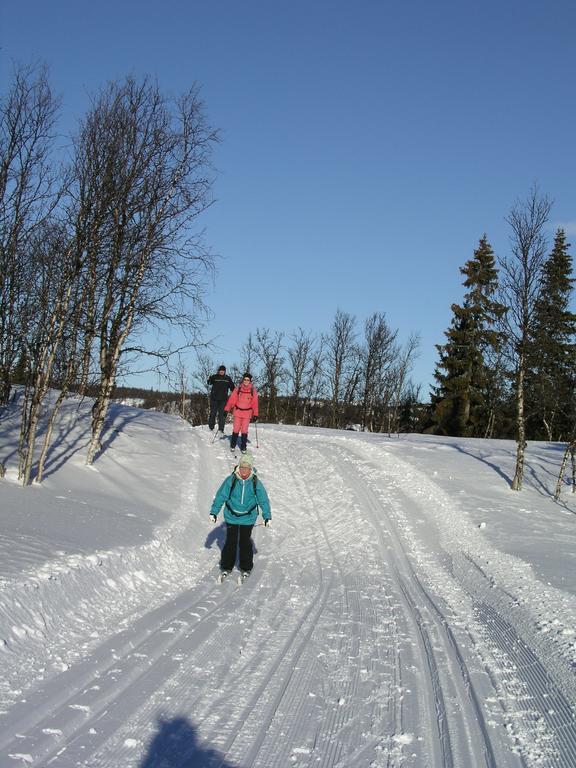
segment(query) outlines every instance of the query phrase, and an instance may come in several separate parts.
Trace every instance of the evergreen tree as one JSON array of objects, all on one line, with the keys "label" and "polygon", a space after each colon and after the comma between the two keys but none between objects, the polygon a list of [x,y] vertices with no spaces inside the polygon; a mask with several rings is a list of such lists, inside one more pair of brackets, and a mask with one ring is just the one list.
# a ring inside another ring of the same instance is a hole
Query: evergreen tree
[{"label": "evergreen tree", "polygon": [[440,357],[434,376],[439,385],[433,390],[432,403],[433,431],[439,434],[476,437],[483,436],[492,428],[494,406],[490,393],[498,390],[494,382],[494,373],[488,361],[499,350],[502,335],[496,330],[497,321],[506,310],[494,297],[498,284],[498,275],[493,251],[484,234],[473,257],[460,270],[465,277],[463,284],[467,291],[462,305],[452,304],[453,316],[450,327],[445,333],[447,340],[446,344],[437,346]]},{"label": "evergreen tree", "polygon": [[566,242],[565,232],[560,228],[556,233],[553,250],[543,266],[540,293],[535,304],[534,321],[528,350],[527,393],[528,437],[534,439],[566,439],[573,429],[575,381],[576,375],[576,315],[568,309],[574,282],[572,275],[572,260],[568,251],[570,244]]}]

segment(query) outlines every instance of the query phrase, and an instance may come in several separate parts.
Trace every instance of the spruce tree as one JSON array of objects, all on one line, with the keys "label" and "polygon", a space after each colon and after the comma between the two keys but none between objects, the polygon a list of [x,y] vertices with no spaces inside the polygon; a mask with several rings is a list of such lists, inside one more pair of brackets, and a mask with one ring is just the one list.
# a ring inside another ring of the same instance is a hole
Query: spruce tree
[{"label": "spruce tree", "polygon": [[569,308],[574,281],[572,274],[572,259],[564,230],[559,229],[556,234],[552,252],[543,265],[540,292],[535,304],[534,321],[528,351],[527,388],[527,421],[529,439],[566,440],[574,429],[574,400],[576,371],[576,316]]},{"label": "spruce tree", "polygon": [[502,339],[495,325],[506,309],[493,298],[498,285],[498,275],[493,251],[484,234],[473,256],[460,270],[465,277],[463,284],[467,291],[462,305],[452,304],[453,316],[450,327],[445,333],[447,344],[437,346],[440,358],[434,374],[437,384],[432,397],[434,432],[447,435],[476,437],[487,435],[493,421],[493,404],[490,392],[499,391],[495,386],[493,369],[489,364],[489,359],[497,353]]}]

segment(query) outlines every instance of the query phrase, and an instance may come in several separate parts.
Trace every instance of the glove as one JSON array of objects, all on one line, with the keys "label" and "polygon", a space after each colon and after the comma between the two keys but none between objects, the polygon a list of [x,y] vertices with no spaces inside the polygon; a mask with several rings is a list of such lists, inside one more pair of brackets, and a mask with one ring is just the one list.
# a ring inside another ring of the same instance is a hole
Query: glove
[{"label": "glove", "polygon": [[216,523],[217,519],[217,516],[213,514],[211,514],[210,517],[212,521],[212,523]]},{"label": "glove", "polygon": [[252,416],[250,420],[252,422],[250,423],[254,423],[257,422],[258,418],[258,416]]},{"label": "glove", "polygon": [[271,520],[269,519],[265,519],[264,522],[264,527],[268,527],[267,528],[270,526]]}]

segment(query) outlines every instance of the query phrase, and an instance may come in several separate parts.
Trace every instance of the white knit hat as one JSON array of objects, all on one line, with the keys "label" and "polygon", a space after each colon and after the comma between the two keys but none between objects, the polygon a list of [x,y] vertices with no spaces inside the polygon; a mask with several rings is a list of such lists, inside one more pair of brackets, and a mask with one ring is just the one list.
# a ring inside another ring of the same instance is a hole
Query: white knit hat
[{"label": "white knit hat", "polygon": [[239,466],[247,466],[251,468],[253,467],[254,460],[252,454],[248,452],[246,452],[241,455],[241,457],[239,461]]}]

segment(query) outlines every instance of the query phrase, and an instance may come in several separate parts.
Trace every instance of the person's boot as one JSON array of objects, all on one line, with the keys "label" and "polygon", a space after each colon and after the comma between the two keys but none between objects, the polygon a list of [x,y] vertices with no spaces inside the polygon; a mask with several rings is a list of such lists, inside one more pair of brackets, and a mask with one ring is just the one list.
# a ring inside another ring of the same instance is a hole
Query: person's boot
[{"label": "person's boot", "polygon": [[236,432],[232,432],[232,434],[230,444],[230,449],[231,451],[235,451],[238,438],[238,433]]},{"label": "person's boot", "polygon": [[240,439],[240,448],[242,453],[245,453],[247,449],[247,434],[241,434]]}]

